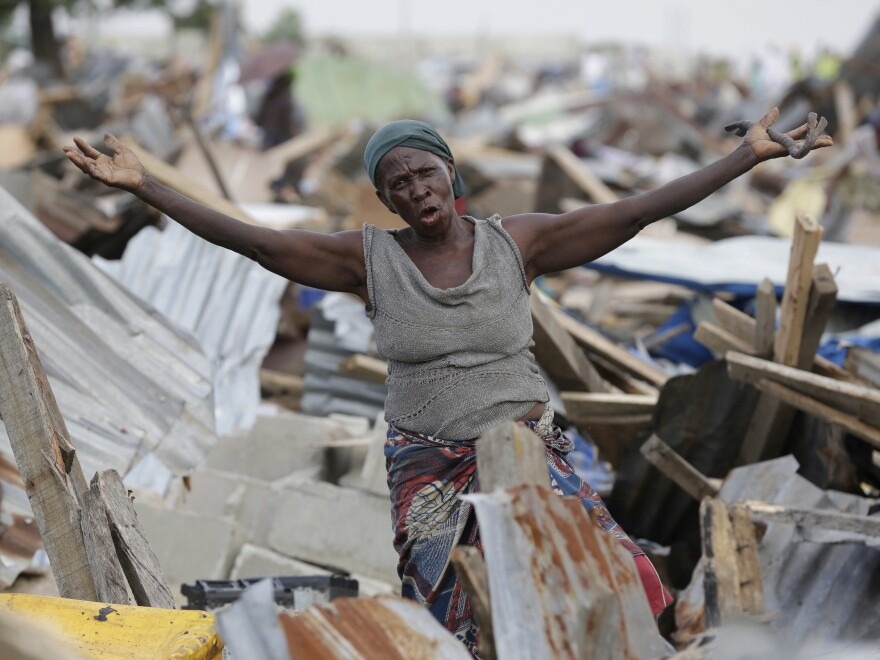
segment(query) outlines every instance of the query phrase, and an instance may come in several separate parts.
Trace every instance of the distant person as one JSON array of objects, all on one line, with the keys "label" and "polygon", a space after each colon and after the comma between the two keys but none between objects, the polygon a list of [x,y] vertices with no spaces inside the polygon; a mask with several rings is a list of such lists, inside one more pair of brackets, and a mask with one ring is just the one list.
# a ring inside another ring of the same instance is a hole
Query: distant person
[{"label": "distant person", "polygon": [[851,217],[854,211],[861,210],[876,213],[880,212],[880,109],[876,109],[869,116],[863,125],[854,130],[843,150],[830,163],[833,175],[826,190],[828,197],[828,209],[821,223],[825,229],[824,237],[828,240],[843,240],[850,223]]},{"label": "distant person", "polygon": [[267,150],[279,145],[293,138],[302,131],[302,121],[294,97],[293,86],[296,74],[291,70],[286,70],[272,80],[261,102],[254,121],[262,130],[263,135],[262,144],[263,149]]},{"label": "distant person", "polygon": [[[408,226],[400,230],[384,230],[366,223],[362,230],[326,234],[301,230],[280,231],[239,221],[182,196],[153,179],[130,150],[109,135],[105,141],[114,155],[104,155],[77,137],[74,147],[64,147],[69,159],[83,171],[105,184],[130,191],[206,240],[243,254],[283,277],[308,286],[353,294],[362,300],[374,328],[378,351],[389,363],[385,417],[389,425],[385,450],[402,595],[422,604],[478,657],[478,630],[468,598],[449,559],[456,546],[484,547],[473,506],[458,496],[481,490],[475,450],[476,439],[491,427],[514,420],[536,433],[545,445],[548,484],[558,493],[578,498],[593,521],[633,557],[650,608],[658,615],[671,601],[650,561],[614,520],[593,488],[578,476],[567,457],[575,445],[555,423],[549,393],[532,352],[531,285],[537,276],[583,266],[625,243],[650,223],[680,213],[762,162],[789,154],[786,149],[769,138],[767,130],[779,116],[775,109],[749,129],[742,143],[730,154],[708,166],[655,189],[613,203],[590,205],[560,215],[536,213],[481,219],[458,215],[454,204],[465,188],[448,145],[430,125],[410,120],[395,121],[379,129],[368,142],[363,161],[381,203]],[[807,132],[806,124],[788,135],[801,140]],[[832,139],[823,135],[814,148],[829,147]],[[560,603],[567,597],[561,584]]]}]

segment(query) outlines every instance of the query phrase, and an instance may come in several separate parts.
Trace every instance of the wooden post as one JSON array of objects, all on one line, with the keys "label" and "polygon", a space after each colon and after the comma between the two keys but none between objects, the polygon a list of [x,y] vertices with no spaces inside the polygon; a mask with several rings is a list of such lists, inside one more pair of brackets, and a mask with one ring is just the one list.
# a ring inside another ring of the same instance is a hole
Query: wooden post
[{"label": "wooden post", "polygon": [[28,332],[15,296],[8,284],[0,284],[0,416],[4,421],[18,468],[46,550],[61,597],[95,601],[97,596],[81,527],[81,497],[87,486],[77,457],[32,339]]},{"label": "wooden post", "polygon": [[[801,353],[809,351],[804,341],[814,271],[813,264],[821,239],[822,229],[815,220],[801,214],[797,219],[789,263],[785,292],[783,298],[779,330],[776,334],[774,349],[774,361],[787,366],[800,366]],[[794,415],[793,409],[784,405],[777,399],[765,394],[758,401],[743,442],[738,459],[740,464],[754,463],[762,459],[778,456],[781,451]],[[821,319],[809,319],[809,325],[818,324]],[[815,352],[813,347],[810,363]]]},{"label": "wooden post", "polygon": [[764,613],[764,605],[763,582],[758,554],[758,543],[751,511],[748,507],[740,504],[730,505],[729,510],[734,537],[736,543],[740,601],[740,608],[745,615],[759,616]]},{"label": "wooden post", "polygon": [[799,369],[809,370],[813,367],[815,359],[824,331],[836,305],[838,288],[828,264],[820,264],[815,267],[810,292],[800,351],[795,364]]},{"label": "wooden post", "polygon": [[148,544],[127,491],[118,473],[114,470],[107,470],[96,474],[92,481],[92,487],[96,489],[105,508],[114,544],[124,572],[137,605],[173,609],[175,605],[174,598],[163,574],[157,558]]},{"label": "wooden post", "polygon": [[701,501],[707,497],[713,497],[717,495],[718,489],[712,482],[683,458],[655,434],[650,439],[643,444],[640,451],[645,458],[661,472],[696,500]]},{"label": "wooden post", "polygon": [[507,422],[491,429],[477,442],[477,471],[481,491],[487,492],[523,484],[532,484],[550,488],[547,462],[543,441],[528,428],[513,422]]},{"label": "wooden post", "polygon": [[740,590],[740,582],[738,572],[737,544],[734,535],[726,504],[718,499],[706,498],[701,502],[700,511],[704,569],[705,615],[707,629],[720,626],[739,614]]}]

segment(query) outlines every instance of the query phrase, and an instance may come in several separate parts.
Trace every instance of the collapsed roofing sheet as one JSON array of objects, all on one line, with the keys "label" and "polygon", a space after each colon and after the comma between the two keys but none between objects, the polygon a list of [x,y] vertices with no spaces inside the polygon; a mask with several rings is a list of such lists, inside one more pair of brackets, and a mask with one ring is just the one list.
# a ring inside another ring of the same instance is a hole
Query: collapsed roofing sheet
[{"label": "collapsed roofing sheet", "polygon": [[[182,473],[200,463],[213,440],[212,367],[194,340],[94,267],[88,258],[61,242],[8,193],[0,187],[0,221],[4,238],[0,242],[0,281],[12,284],[87,478],[97,470],[115,469],[124,475],[148,457],[151,475]],[[20,483],[3,478],[3,511],[29,512],[29,506]],[[14,465],[6,430],[0,422],[0,452]]]},{"label": "collapsed roofing sheet", "polygon": [[260,399],[259,368],[275,339],[280,315],[280,301],[288,281],[264,269],[251,260],[229,250],[212,245],[172,221],[163,232],[151,226],[146,228],[130,241],[121,261],[96,260],[99,266],[132,292],[152,304],[163,314],[194,335],[214,366],[214,399],[216,427],[218,435],[230,435],[253,427]]},{"label": "collapsed roofing sheet", "polygon": [[[756,287],[765,277],[769,277],[778,289],[785,286],[791,241],[787,239],[753,236],[731,238],[706,245],[696,245],[639,236],[587,266],[608,273],[678,284],[699,290],[724,291],[745,295],[754,294]],[[839,288],[838,301],[880,304],[880,248],[834,243],[821,243],[815,263],[828,263]]]}]

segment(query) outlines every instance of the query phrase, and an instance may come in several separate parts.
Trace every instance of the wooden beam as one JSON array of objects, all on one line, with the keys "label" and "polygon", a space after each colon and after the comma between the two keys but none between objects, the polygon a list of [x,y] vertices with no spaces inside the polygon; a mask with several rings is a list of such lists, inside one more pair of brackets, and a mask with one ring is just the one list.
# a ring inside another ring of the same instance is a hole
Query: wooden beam
[{"label": "wooden beam", "polygon": [[507,422],[489,430],[479,439],[476,446],[477,462],[477,471],[481,491],[487,492],[524,484],[531,484],[549,488],[549,479],[546,455],[543,441],[528,428],[513,422]]},{"label": "wooden beam", "polygon": [[122,604],[127,605],[131,604],[124,572],[117,556],[109,525],[107,512],[97,488],[94,484],[84,493],[83,506],[82,528],[87,550],[87,554],[97,593],[97,600],[105,603]]},{"label": "wooden beam", "polygon": [[637,357],[608,339],[598,332],[558,310],[554,310],[557,319],[564,328],[571,334],[575,341],[586,349],[589,353],[597,355],[614,366],[658,388],[662,387],[670,377],[660,369]]},{"label": "wooden beam", "polygon": [[700,510],[701,536],[703,553],[704,579],[705,618],[707,628],[719,627],[740,615],[740,584],[738,564],[737,544],[726,504],[721,500],[706,497],[701,503]]},{"label": "wooden beam", "polygon": [[880,537],[880,518],[846,513],[838,511],[814,509],[804,509],[779,505],[756,501],[744,501],[740,503],[747,507],[751,512],[754,519],[767,523],[793,524],[809,528],[816,528],[875,537]]},{"label": "wooden beam", "polygon": [[619,196],[613,191],[580,159],[567,147],[563,145],[557,145],[547,150],[547,155],[552,158],[566,176],[574,182],[580,189],[586,193],[593,203],[600,204],[606,204],[615,202],[619,200]]},{"label": "wooden beam", "polygon": [[61,596],[83,600],[98,600],[81,526],[81,497],[87,487],[77,456],[31,337],[26,326],[16,299],[9,285],[0,283],[0,417],[4,422],[16,462]]},{"label": "wooden beam", "polygon": [[591,392],[611,392],[615,389],[600,376],[596,369],[568,332],[562,327],[552,309],[541,293],[535,289],[531,296],[531,312],[534,330],[533,335],[534,345],[531,349],[540,365],[545,369],[555,384],[562,389],[573,389]]},{"label": "wooden beam", "polygon": [[797,366],[801,354],[804,330],[809,304],[809,294],[813,279],[814,261],[822,237],[822,227],[812,218],[805,215],[799,215],[796,220],[795,231],[792,245],[785,290],[782,301],[780,324],[774,348],[774,359],[781,364],[789,366]]},{"label": "wooden beam", "polygon": [[764,392],[777,398],[785,403],[806,413],[822,419],[826,422],[840,426],[848,432],[866,441],[880,450],[880,428],[866,423],[855,417],[773,381],[763,379],[758,382],[758,387]]},{"label": "wooden beam", "polygon": [[271,168],[283,167],[288,163],[301,159],[325,148],[343,137],[346,131],[335,128],[317,128],[303,133],[291,139],[264,152],[262,156],[269,163]]},{"label": "wooden beam", "polygon": [[656,435],[652,435],[650,439],[644,443],[640,449],[641,454],[655,467],[662,473],[695,499],[700,502],[707,497],[715,497],[718,493],[718,488],[713,484],[701,473]]},{"label": "wooden beam", "polygon": [[652,415],[659,396],[653,395],[614,394],[573,392],[562,392],[561,397],[566,410],[566,416],[575,420],[588,420],[595,417],[605,417],[641,415]]},{"label": "wooden beam", "polygon": [[261,224],[235,204],[208,189],[178,168],[163,161],[130,139],[122,139],[123,144],[131,149],[147,170],[157,181],[203,205],[218,211],[248,224],[257,225]]},{"label": "wooden beam", "polygon": [[763,589],[763,582],[758,553],[758,542],[751,510],[743,505],[736,504],[728,506],[737,552],[737,564],[739,584],[739,606],[744,614],[754,616],[763,615],[765,607]]},{"label": "wooden beam", "polygon": [[155,555],[149,545],[139,522],[131,500],[119,474],[114,470],[107,470],[95,474],[91,485],[96,489],[105,508],[116,551],[137,605],[172,609],[176,608],[174,598]]},{"label": "wooden beam", "polygon": [[745,355],[731,352],[727,354],[728,372],[733,379],[756,386],[763,379],[774,381],[832,407],[836,408],[874,426],[880,426],[880,391],[873,388],[841,381]]},{"label": "wooden beam", "polygon": [[486,564],[481,552],[472,546],[458,546],[452,550],[451,560],[462,586],[470,601],[473,613],[480,630],[480,638],[479,645],[480,657],[484,660],[492,660],[496,658],[491,612],[488,575]]},{"label": "wooden beam", "polygon": [[388,367],[386,362],[380,359],[365,355],[360,354],[356,354],[343,359],[338,366],[339,372],[351,377],[370,382],[380,384],[385,384],[388,374]]},{"label": "wooden beam", "polygon": [[718,325],[721,329],[732,335],[742,344],[751,348],[750,352],[754,352],[756,323],[755,319],[719,298],[714,298],[712,302]]},{"label": "wooden beam", "polygon": [[737,352],[753,355],[756,351],[754,346],[741,340],[736,336],[725,330],[707,321],[700,321],[694,334],[694,339],[712,351],[715,355],[722,356],[732,350]]},{"label": "wooden beam", "polygon": [[756,352],[759,356],[768,358],[772,357],[776,331],[776,316],[777,302],[775,288],[770,278],[765,278],[758,287],[756,297],[756,321],[754,343]]}]

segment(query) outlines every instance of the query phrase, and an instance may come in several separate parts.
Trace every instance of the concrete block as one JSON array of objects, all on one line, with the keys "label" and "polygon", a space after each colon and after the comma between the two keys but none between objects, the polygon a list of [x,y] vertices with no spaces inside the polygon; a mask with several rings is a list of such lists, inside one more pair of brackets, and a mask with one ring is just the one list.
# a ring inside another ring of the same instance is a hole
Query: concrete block
[{"label": "concrete block", "polygon": [[392,546],[392,532],[389,500],[363,491],[343,488],[324,482],[293,485],[282,493],[269,535],[269,547],[284,555],[305,561],[338,568],[393,584],[398,581],[396,567],[398,558]]},{"label": "concrete block", "polygon": [[234,543],[238,531],[234,522],[230,520],[186,511],[177,511],[155,506],[135,499],[134,505],[146,538],[157,557],[167,580],[176,598],[180,598],[180,585],[199,579],[226,579],[233,557]]},{"label": "concrete block", "polygon": [[350,436],[345,425],[328,419],[287,412],[275,415],[258,417],[255,425],[247,437],[231,437],[221,438],[208,454],[207,467],[268,481],[284,478],[296,472],[306,472],[318,479],[324,470],[325,449],[319,445],[324,440],[342,439]]},{"label": "concrete block", "polygon": [[[325,575],[332,573],[325,568],[304,562],[284,556],[267,548],[249,544],[245,544],[236,558],[230,575],[230,579],[241,579],[259,577],[282,576],[302,576]],[[359,582],[359,595],[368,597],[383,594],[396,594],[400,592],[399,580],[393,584],[359,575],[355,574],[351,576]]]}]

